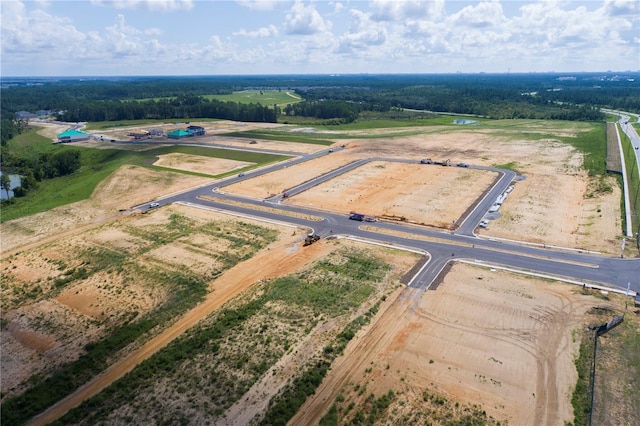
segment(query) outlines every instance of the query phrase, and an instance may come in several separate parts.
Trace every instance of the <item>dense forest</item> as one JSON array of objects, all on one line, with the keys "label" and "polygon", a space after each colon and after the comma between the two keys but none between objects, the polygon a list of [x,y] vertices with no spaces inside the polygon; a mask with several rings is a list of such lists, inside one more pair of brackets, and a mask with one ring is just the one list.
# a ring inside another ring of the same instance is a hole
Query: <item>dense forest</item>
[{"label": "dense forest", "polygon": [[[333,120],[338,123],[355,121],[361,111],[385,111],[401,108],[477,115],[495,119],[522,118],[553,119],[592,121],[604,119],[599,108],[605,107],[640,112],[640,74],[579,74],[529,74],[361,75],[331,76],[327,75],[170,77],[148,77],[29,79],[2,79],[1,104],[3,119],[12,117],[16,111],[50,110],[59,112],[58,119],[66,121],[113,121],[129,119],[216,118],[245,121],[276,122],[282,114]],[[294,91],[306,101],[291,105],[281,112],[274,105],[243,104],[206,99],[205,95],[230,93],[245,89],[277,89]]]}]

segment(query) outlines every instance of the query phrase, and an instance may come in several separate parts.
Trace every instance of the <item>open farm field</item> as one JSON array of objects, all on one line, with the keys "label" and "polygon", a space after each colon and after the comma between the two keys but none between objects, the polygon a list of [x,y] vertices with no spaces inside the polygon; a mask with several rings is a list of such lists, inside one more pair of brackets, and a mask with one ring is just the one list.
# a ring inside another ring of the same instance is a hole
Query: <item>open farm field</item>
[{"label": "open farm field", "polygon": [[298,102],[302,100],[297,94],[284,90],[243,90],[241,91],[237,91],[229,95],[206,95],[203,97],[210,99],[215,99],[226,102],[249,103],[259,103],[263,105],[276,105],[280,107],[283,107],[289,104]]},{"label": "open farm field", "polygon": [[[269,106],[275,105],[282,107],[292,103],[298,102],[302,100],[297,94],[284,90],[246,90],[236,91],[230,94],[206,94],[201,96],[209,100],[213,99],[225,102],[248,103],[258,103],[262,105]],[[175,97],[164,97],[160,98],[142,98],[137,101],[143,101],[166,99],[175,99]]]}]

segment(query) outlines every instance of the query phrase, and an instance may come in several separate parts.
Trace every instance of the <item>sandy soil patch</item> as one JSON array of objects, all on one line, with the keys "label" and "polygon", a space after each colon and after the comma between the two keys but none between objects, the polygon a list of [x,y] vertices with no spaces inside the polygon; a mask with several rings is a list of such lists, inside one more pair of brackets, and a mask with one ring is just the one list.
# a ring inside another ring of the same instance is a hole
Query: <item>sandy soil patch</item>
[{"label": "sandy soil patch", "polygon": [[202,196],[198,198],[200,199],[214,201],[217,203],[236,206],[239,206],[258,211],[262,212],[266,212],[279,214],[290,217],[301,218],[311,221],[322,221],[324,217],[318,216],[305,214],[283,210],[275,208],[242,202],[218,198],[210,196]]},{"label": "sandy soil patch", "polygon": [[606,179],[611,184],[612,192],[607,194],[600,194],[591,198],[585,198],[591,181],[586,175],[570,176],[532,172],[527,175],[527,179],[517,183],[500,210],[501,215],[497,220],[491,221],[487,230],[478,229],[478,234],[494,237],[523,240],[543,244],[592,250],[613,254],[619,253],[620,246],[621,224],[619,202],[622,193],[613,178]]},{"label": "sandy soil patch", "polygon": [[211,275],[221,266],[216,260],[205,254],[199,253],[193,249],[190,245],[184,245],[179,243],[175,243],[169,246],[162,246],[147,253],[144,257],[153,261],[175,268],[187,268],[200,274],[205,275]]},{"label": "sandy soil patch", "polygon": [[448,228],[461,217],[466,210],[493,183],[497,173],[454,167],[445,167],[374,161],[293,197],[286,202],[336,211],[348,212],[353,210],[370,215],[386,218],[400,218],[410,222]]},{"label": "sandy soil patch", "polygon": [[152,164],[173,169],[183,170],[206,174],[215,175],[243,168],[255,164],[255,163],[232,160],[177,153],[171,153],[158,156],[158,160]]},{"label": "sandy soil patch", "polygon": [[[595,299],[577,294],[572,287],[464,265],[455,265],[434,292],[408,288],[399,290],[393,302],[380,312],[372,324],[351,342],[342,358],[338,359],[317,391],[302,407],[292,422],[317,423],[334,401],[339,392],[346,396],[345,405],[351,401],[359,404],[370,392],[380,396],[392,388],[400,400],[422,398],[423,391],[437,392],[463,404],[479,404],[494,418],[518,425],[559,424],[572,420],[570,393],[577,377],[573,361],[578,342],[573,342],[571,330],[580,326],[584,314],[589,307],[595,305]],[[365,395],[348,392],[352,386],[367,388]],[[406,410],[402,404],[394,404],[390,410]]]},{"label": "sandy soil patch", "polygon": [[[211,135],[200,137],[197,141],[198,143],[223,145],[240,148],[246,148],[262,150],[271,150],[284,152],[309,154],[328,149],[326,145],[292,142],[262,139],[241,138],[224,136],[215,136]],[[250,142],[255,141],[255,143]]]},{"label": "sandy soil patch", "polygon": [[102,335],[103,330],[92,318],[55,300],[44,300],[18,310],[4,311],[3,316],[6,325],[1,334],[2,346],[0,368],[2,379],[2,389],[3,395],[24,391],[24,381],[34,374],[46,374],[64,363],[76,358],[83,352],[85,345]]},{"label": "sandy soil patch", "polygon": [[44,137],[52,140],[52,142],[57,142],[57,135],[70,129],[74,127],[75,123],[61,123],[57,122],[35,121],[31,121],[30,123],[33,127],[37,127],[40,129],[36,132],[40,135]]},{"label": "sandy soil patch", "polygon": [[[268,407],[270,401],[285,385],[297,375],[302,367],[334,339],[336,333],[343,328],[350,318],[342,318],[320,322],[265,374],[241,399],[225,412],[224,418],[227,424],[239,425],[250,424],[251,420],[263,413]],[[401,276],[411,269],[418,259],[418,255],[375,247],[363,246],[377,257],[381,258],[392,267],[373,300],[379,300],[382,294],[389,294],[397,286]],[[356,250],[362,249],[362,244],[347,240],[332,240],[333,250],[348,248]],[[358,315],[362,314],[368,307],[367,304],[359,310]],[[328,241],[324,239],[323,244],[328,245]]]},{"label": "sandy soil patch", "polygon": [[274,172],[224,187],[222,191],[257,198],[264,198],[284,192],[289,189],[354,161],[355,160],[350,153],[341,151],[299,164],[284,168]]}]

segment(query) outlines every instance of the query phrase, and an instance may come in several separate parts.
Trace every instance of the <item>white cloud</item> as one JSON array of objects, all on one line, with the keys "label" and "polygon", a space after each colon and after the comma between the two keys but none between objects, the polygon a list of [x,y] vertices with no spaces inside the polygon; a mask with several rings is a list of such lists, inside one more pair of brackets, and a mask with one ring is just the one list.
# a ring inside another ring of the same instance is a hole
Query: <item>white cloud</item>
[{"label": "white cloud", "polygon": [[517,37],[511,41],[524,44],[528,41],[535,43],[537,48],[542,48],[546,47],[571,49],[579,47],[592,49],[596,45],[602,45],[605,40],[609,43],[615,41],[609,37],[615,35],[618,29],[622,29],[630,25],[625,19],[607,18],[603,7],[592,12],[583,6],[568,11],[562,8],[563,3],[555,1],[527,4],[520,8],[521,16],[513,19],[509,24],[510,31]]},{"label": "white cloud", "polygon": [[361,55],[360,50],[369,48],[371,46],[379,46],[385,43],[387,39],[387,31],[384,24],[372,21],[369,14],[363,12],[355,9],[350,10],[351,20],[349,31],[338,38],[339,46],[336,51],[339,53],[349,53],[355,55]]},{"label": "white cloud", "polygon": [[282,0],[238,0],[237,2],[242,6],[252,10],[260,10],[264,11],[269,10],[273,10],[279,5],[283,3]]},{"label": "white cloud", "polygon": [[117,9],[146,9],[150,11],[164,11],[191,10],[193,7],[193,0],[91,0],[92,4],[99,6],[111,7]]},{"label": "white cloud", "polygon": [[439,17],[442,13],[444,9],[444,0],[431,0],[427,1],[415,0],[374,0],[372,6],[376,11],[372,17],[374,20],[387,21],[400,21],[422,19],[433,19]]},{"label": "white cloud", "polygon": [[611,16],[626,16],[635,17],[635,21],[640,19],[640,6],[637,0],[606,0],[605,3],[604,8],[607,14]]},{"label": "white cloud", "polygon": [[278,29],[274,25],[270,25],[267,27],[263,27],[253,31],[247,31],[243,29],[232,33],[235,36],[244,36],[250,38],[265,38],[274,37],[278,35]]},{"label": "white cloud", "polygon": [[325,21],[312,5],[305,6],[303,2],[299,0],[296,1],[286,16],[286,20],[285,27],[288,34],[299,35],[310,35],[322,32],[329,31],[331,28],[331,21]]},{"label": "white cloud", "polygon": [[333,11],[331,14],[331,15],[335,15],[339,14],[344,10],[347,8],[340,2],[329,2],[330,5],[333,5],[334,10]]},{"label": "white cloud", "polygon": [[[172,14],[136,13],[115,8],[125,7],[149,10],[153,2],[160,11],[197,4],[190,1],[93,1],[110,9],[92,9],[97,16],[76,23],[65,15],[69,2],[33,1],[0,1],[2,70],[5,75],[36,75],[36,67],[42,67],[41,76],[60,69],[60,75],[99,74],[188,74],[226,72],[260,73],[333,72],[400,72],[507,71],[572,71],[638,69],[640,5],[637,1],[603,0],[596,2],[553,0],[521,0],[517,8],[503,1],[485,0],[456,3],[456,11],[445,15],[443,1],[295,1],[240,1],[217,8],[215,1],[198,3],[198,25],[176,26]],[[91,3],[84,2],[83,7],[90,10]],[[275,8],[281,9],[276,13],[266,13]],[[293,38],[285,35],[305,35]]]},{"label": "white cloud", "polygon": [[84,41],[85,36],[74,27],[70,20],[65,18],[55,17],[39,9],[28,14],[22,2],[4,2],[2,7],[1,24],[1,51],[4,53],[8,51],[16,52],[20,55],[30,52],[34,52],[43,50],[60,49],[56,54],[69,53],[69,47]]},{"label": "white cloud", "polygon": [[479,28],[497,25],[504,21],[504,17],[502,7],[499,1],[494,0],[490,2],[482,2],[475,6],[467,6],[455,14],[450,17],[451,21],[458,25],[462,25]]}]

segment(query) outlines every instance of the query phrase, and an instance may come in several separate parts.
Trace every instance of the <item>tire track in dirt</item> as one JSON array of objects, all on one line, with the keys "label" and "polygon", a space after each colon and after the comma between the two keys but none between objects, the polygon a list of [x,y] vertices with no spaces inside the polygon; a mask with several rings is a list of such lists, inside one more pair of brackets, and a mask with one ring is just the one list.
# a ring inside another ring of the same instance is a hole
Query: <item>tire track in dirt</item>
[{"label": "tire track in dirt", "polygon": [[102,373],[78,389],[73,393],[32,419],[28,424],[34,426],[44,425],[54,421],[86,400],[97,394],[130,371],[137,365],[164,347],[184,332],[237,295],[245,291],[260,280],[283,276],[327,255],[335,246],[322,241],[300,250],[300,237],[295,234],[285,237],[269,246],[251,259],[241,263],[230,269],[210,285],[210,291],[205,300],[183,316],[174,324],[133,352],[113,364]]},{"label": "tire track in dirt", "polygon": [[[548,315],[544,322],[545,328],[540,334],[540,341],[537,345],[540,349],[536,355],[537,372],[536,383],[536,402],[534,418],[534,424],[554,424],[561,416],[558,403],[561,392],[558,386],[558,374],[556,362],[558,355],[568,349],[568,342],[564,333],[565,329],[552,325],[569,322],[574,311],[574,305],[567,296],[555,293],[561,304],[558,309]],[[546,352],[550,348],[554,348],[553,352]]]}]

